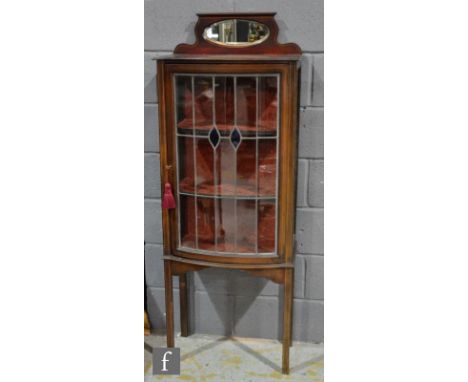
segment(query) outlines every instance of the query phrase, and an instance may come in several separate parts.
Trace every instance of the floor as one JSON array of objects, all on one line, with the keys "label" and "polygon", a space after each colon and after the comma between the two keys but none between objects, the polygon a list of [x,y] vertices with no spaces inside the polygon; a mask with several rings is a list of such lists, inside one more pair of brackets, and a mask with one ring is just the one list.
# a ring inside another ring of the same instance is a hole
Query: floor
[{"label": "floor", "polygon": [[228,338],[194,334],[187,338],[176,337],[175,346],[181,348],[181,374],[172,376],[152,375],[152,365],[151,352],[153,347],[165,347],[165,335],[152,335],[145,338],[145,382],[165,380],[170,381],[184,381],[203,382],[207,381],[220,382],[226,381],[245,382],[273,381],[316,382],[323,381],[323,345],[315,344],[294,342],[290,352],[290,375],[282,375],[281,370],[281,342],[270,340],[238,338]]}]

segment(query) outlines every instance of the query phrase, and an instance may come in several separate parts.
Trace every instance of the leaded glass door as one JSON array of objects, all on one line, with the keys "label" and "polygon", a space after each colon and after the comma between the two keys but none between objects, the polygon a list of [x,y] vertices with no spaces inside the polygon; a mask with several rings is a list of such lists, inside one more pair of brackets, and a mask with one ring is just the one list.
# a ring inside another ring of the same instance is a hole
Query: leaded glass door
[{"label": "leaded glass door", "polygon": [[222,255],[240,255],[273,256],[277,253],[278,199],[279,102],[279,74],[190,74],[178,73],[173,75],[175,104],[177,179],[176,195],[178,208],[178,249],[205,254]]}]

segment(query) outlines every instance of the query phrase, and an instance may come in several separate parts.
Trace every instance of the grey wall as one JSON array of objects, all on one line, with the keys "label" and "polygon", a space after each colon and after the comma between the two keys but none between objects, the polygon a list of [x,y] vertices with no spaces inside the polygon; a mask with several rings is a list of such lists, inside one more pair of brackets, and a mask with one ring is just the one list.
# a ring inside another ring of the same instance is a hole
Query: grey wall
[{"label": "grey wall", "polygon": [[[145,253],[148,290],[148,310],[153,327],[164,330],[164,281],[163,276],[159,165],[158,99],[156,94],[155,63],[150,59],[169,53],[179,42],[194,42],[193,29],[199,12],[220,12],[277,11],[276,19],[280,27],[279,42],[297,42],[303,50],[301,94],[297,210],[297,246],[294,303],[294,328],[293,336],[295,340],[318,342],[323,342],[323,169],[324,158],[323,143],[324,112],[323,71],[323,0],[297,0],[293,2],[281,0],[235,0],[227,1],[205,0],[145,0],[144,102],[145,114]],[[203,333],[272,338],[281,338],[281,327],[282,287],[263,279],[253,278],[239,271],[205,270],[190,275],[191,323],[192,330]],[[175,290],[176,330],[179,330],[178,291]]]}]

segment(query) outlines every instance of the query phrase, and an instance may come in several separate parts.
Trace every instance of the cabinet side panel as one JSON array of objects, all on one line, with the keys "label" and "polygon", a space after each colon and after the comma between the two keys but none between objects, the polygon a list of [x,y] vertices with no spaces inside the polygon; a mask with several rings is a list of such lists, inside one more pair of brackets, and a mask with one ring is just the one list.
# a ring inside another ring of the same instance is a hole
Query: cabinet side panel
[{"label": "cabinet side panel", "polygon": [[[165,94],[165,77],[164,73],[165,67],[164,62],[157,60],[157,88],[159,103],[159,132],[160,136],[159,140],[160,144],[160,166],[161,190],[164,190],[164,184],[168,181],[166,172],[167,158],[168,152],[167,154],[166,123],[167,123],[166,106],[167,100]],[[162,209],[162,217],[163,237],[164,255],[171,255],[170,246],[170,227],[168,210]]]},{"label": "cabinet side panel", "polygon": [[279,253],[283,255],[285,263],[293,263],[294,233],[296,182],[297,156],[297,137],[298,77],[297,64],[291,63],[282,79],[282,88],[281,133],[282,135],[280,153],[281,153],[280,174],[280,205],[279,236]]}]

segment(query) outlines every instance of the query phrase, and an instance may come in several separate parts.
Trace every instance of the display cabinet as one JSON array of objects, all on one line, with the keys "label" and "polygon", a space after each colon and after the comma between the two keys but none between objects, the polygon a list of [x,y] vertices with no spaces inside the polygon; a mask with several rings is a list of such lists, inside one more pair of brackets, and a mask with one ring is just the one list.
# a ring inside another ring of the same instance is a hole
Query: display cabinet
[{"label": "display cabinet", "polygon": [[248,14],[200,14],[195,29],[195,44],[179,44],[172,55],[157,59],[157,79],[159,99],[160,145],[163,223],[167,342],[168,347],[174,347],[173,275],[179,275],[181,326],[182,336],[188,336],[188,323],[187,272],[213,267],[244,270],[255,276],[267,278],[284,285],[283,348],[282,372],[289,373],[289,349],[291,345],[294,262],[294,239],[298,97],[300,48],[294,43],[282,44],[277,43],[278,27],[274,19],[274,13]]}]

